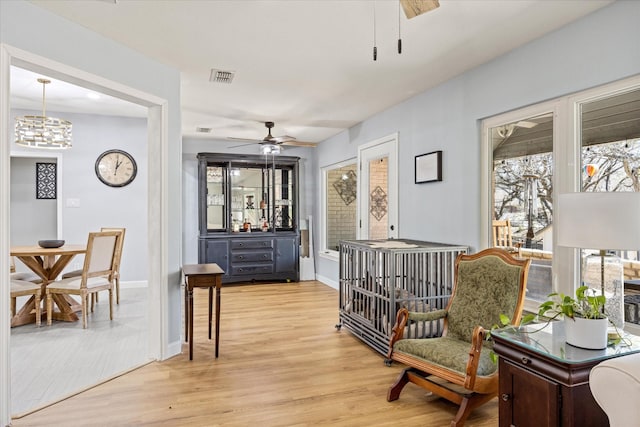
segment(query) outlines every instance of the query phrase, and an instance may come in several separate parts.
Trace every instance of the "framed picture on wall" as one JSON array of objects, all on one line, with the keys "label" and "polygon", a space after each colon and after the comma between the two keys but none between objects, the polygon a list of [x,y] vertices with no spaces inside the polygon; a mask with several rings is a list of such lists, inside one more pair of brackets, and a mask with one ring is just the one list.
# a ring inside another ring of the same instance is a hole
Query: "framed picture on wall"
[{"label": "framed picture on wall", "polygon": [[415,156],[415,183],[425,183],[429,182],[442,181],[442,151],[436,151]]}]

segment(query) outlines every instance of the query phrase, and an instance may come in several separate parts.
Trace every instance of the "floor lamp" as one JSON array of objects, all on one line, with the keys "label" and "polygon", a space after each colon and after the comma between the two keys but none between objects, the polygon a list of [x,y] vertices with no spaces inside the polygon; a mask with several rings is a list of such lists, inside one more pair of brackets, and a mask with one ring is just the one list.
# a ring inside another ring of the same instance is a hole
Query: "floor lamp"
[{"label": "floor lamp", "polygon": [[599,253],[587,256],[582,263],[583,284],[595,289],[606,296],[607,302],[605,309],[612,323],[620,329],[624,327],[624,305],[623,266],[620,258],[607,252],[607,250],[640,250],[640,192],[583,192],[578,193],[559,194],[556,206],[556,215],[554,219],[556,230],[557,245],[583,249],[599,249]]}]

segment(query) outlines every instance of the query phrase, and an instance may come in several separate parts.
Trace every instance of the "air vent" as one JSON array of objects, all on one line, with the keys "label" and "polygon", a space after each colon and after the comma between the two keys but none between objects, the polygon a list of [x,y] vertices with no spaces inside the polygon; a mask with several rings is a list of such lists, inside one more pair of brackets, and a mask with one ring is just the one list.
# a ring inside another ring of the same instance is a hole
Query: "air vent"
[{"label": "air vent", "polygon": [[201,133],[210,133],[212,130],[212,128],[206,127],[196,127],[196,132]]},{"label": "air vent", "polygon": [[210,82],[225,83],[230,84],[233,80],[235,73],[234,71],[228,71],[212,69],[210,76]]}]

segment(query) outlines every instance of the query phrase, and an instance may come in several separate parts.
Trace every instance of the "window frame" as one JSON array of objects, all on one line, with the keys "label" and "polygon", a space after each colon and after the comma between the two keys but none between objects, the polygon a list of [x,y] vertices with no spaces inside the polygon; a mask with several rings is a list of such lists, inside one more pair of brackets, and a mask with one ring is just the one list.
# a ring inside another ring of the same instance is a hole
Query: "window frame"
[{"label": "window frame", "polygon": [[[355,165],[357,170],[358,160],[356,156],[342,161],[321,167],[320,168],[320,195],[321,199],[320,222],[321,220],[320,228],[322,232],[320,235],[319,257],[326,258],[335,261],[339,261],[339,252],[333,249],[327,248],[327,234],[328,230],[327,223],[328,216],[327,211],[328,206],[327,201],[328,191],[327,184],[327,180],[329,172],[335,169],[339,169],[346,166]],[[352,203],[359,203],[358,194]],[[354,228],[358,225],[357,224],[353,224]]]}]

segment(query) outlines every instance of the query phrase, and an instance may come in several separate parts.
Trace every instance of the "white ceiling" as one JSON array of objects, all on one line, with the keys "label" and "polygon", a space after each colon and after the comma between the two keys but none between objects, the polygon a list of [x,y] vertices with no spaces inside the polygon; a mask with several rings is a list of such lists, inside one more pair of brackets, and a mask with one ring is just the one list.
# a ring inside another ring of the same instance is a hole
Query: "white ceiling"
[{"label": "white ceiling", "polygon": [[[263,138],[266,134],[263,121],[275,121],[274,136],[287,134],[305,141],[319,142],[366,119],[372,115],[607,5],[612,1],[577,0],[440,0],[440,8],[409,20],[400,15],[397,0],[318,0],[248,1],[167,0],[161,1],[131,0],[31,0],[35,4],[65,17],[154,59],[179,69],[181,73],[182,135],[187,136]],[[92,111],[93,105],[101,111],[111,102],[89,102],[84,93],[55,81],[47,87],[47,107],[65,111]],[[15,69],[12,73],[12,106],[27,107],[30,98],[41,108],[42,87],[35,81],[36,75],[24,76]],[[236,72],[232,84],[210,83],[209,77],[212,68]],[[117,105],[112,107],[122,115],[135,115],[143,111]],[[374,8],[376,19],[377,62],[372,59]],[[397,54],[398,24],[400,20],[403,54]],[[196,134],[195,127],[211,127],[211,134]]]}]

